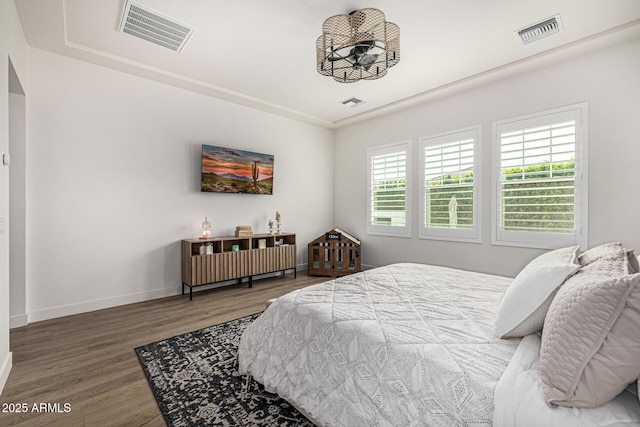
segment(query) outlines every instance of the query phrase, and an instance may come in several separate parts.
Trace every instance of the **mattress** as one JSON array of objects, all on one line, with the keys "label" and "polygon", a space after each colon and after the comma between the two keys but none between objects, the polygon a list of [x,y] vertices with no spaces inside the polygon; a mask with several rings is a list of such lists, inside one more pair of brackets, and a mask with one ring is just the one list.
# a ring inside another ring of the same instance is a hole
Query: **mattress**
[{"label": "mattress", "polygon": [[501,340],[493,335],[495,314],[505,291],[513,279],[441,267],[408,263],[401,263],[354,274],[292,292],[276,300],[242,335],[238,353],[240,373],[252,376],[269,391],[277,393],[304,411],[318,424],[336,426],[460,426],[465,425],[492,426],[495,388],[521,340]]}]

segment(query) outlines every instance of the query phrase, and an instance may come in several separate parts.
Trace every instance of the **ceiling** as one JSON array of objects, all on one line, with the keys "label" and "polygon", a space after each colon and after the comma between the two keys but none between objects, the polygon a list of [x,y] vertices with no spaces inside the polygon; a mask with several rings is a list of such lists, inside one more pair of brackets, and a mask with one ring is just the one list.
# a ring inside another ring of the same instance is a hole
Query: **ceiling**
[{"label": "ceiling", "polygon": [[[195,27],[195,32],[180,53],[159,46],[118,31],[125,0],[14,0],[27,42],[30,46],[101,65],[236,103],[331,128],[335,128],[425,100],[444,91],[512,69],[532,66],[548,57],[555,57],[604,39],[611,40],[640,26],[640,0],[449,0],[368,0],[349,0],[340,2],[325,0],[244,0],[240,1],[202,0],[135,0],[158,12]],[[401,60],[383,79],[345,84],[317,74],[315,67],[315,44],[326,18],[366,7],[378,8],[400,27]],[[560,13],[563,31],[525,46],[514,31],[550,17]],[[341,102],[354,96],[365,102],[355,107],[342,106]]]}]

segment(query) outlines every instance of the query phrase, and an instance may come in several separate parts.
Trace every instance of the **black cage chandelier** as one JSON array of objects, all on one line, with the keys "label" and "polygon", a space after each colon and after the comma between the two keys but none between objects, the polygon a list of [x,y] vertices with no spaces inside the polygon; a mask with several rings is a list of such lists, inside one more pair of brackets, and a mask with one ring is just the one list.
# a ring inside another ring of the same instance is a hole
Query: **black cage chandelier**
[{"label": "black cage chandelier", "polygon": [[329,18],[323,23],[323,33],[317,40],[316,46],[317,56],[317,70],[320,74],[333,77],[337,82],[350,83],[363,79],[368,80],[378,79],[386,75],[388,69],[398,63],[400,59],[399,38],[399,28],[395,23],[387,22],[383,12],[373,8],[366,8],[352,12],[347,15],[336,15]]}]

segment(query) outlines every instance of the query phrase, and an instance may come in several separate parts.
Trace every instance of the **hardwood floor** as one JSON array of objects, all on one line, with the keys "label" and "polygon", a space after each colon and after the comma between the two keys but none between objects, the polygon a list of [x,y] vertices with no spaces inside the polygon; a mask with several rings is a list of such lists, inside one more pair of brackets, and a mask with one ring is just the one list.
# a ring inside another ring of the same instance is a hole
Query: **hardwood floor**
[{"label": "hardwood floor", "polygon": [[[43,426],[164,426],[165,422],[159,410],[133,348],[141,345],[262,311],[266,300],[280,296],[290,291],[327,280],[323,277],[309,277],[304,272],[294,279],[292,274],[254,281],[253,289],[247,289],[246,284],[229,286],[195,293],[193,301],[189,301],[188,295],[171,297],[34,323],[11,331],[11,350],[13,354],[13,368],[1,397],[0,425]],[[37,412],[32,410],[41,403],[60,404],[59,412]],[[9,413],[3,411],[12,409],[9,404],[27,404],[27,413]],[[70,411],[65,413],[64,403],[70,404]]]}]

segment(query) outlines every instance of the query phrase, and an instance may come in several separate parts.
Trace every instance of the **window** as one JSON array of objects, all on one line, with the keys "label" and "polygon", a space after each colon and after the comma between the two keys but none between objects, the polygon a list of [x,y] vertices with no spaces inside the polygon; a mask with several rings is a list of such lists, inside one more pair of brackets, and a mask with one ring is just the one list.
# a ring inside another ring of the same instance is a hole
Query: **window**
[{"label": "window", "polygon": [[410,183],[407,179],[410,175],[410,140],[380,147],[370,148],[368,152],[368,173],[369,181],[368,186],[367,233],[375,234],[404,237],[411,237],[410,210]]},{"label": "window", "polygon": [[494,154],[493,229],[493,244],[544,248],[551,248],[579,244],[586,245],[587,203],[587,176],[586,172],[587,136],[587,103],[493,123]]},{"label": "window", "polygon": [[420,151],[422,158],[422,173],[420,199],[420,215],[421,221],[420,238],[474,242],[480,242],[478,200],[477,155],[480,136],[480,126],[435,136],[422,138],[420,142]]}]

